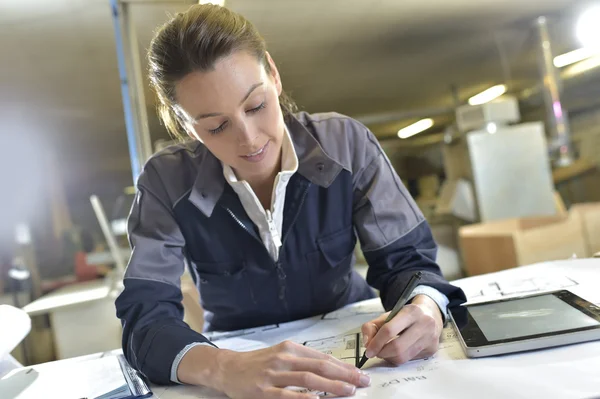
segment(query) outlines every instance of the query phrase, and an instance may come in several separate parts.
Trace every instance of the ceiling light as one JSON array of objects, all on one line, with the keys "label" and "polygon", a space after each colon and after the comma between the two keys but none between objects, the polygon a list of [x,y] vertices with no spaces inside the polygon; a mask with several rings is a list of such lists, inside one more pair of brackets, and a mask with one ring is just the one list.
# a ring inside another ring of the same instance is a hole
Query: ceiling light
[{"label": "ceiling light", "polygon": [[600,65],[600,55],[596,55],[573,65],[569,66],[560,74],[563,79],[568,79],[579,76],[588,71],[594,69],[598,68]]},{"label": "ceiling light", "polygon": [[398,137],[404,139],[412,136],[422,132],[432,127],[434,123],[433,119],[429,118],[425,119],[419,121],[404,128],[398,131]]},{"label": "ceiling light", "polygon": [[593,49],[588,47],[584,47],[555,57],[554,62],[555,67],[560,68],[576,63],[589,58],[599,53],[600,53],[600,49]]},{"label": "ceiling light", "polygon": [[600,23],[599,25],[600,17],[600,6],[595,6],[587,10],[581,15],[577,23],[576,30],[576,35],[578,39],[584,47],[598,49],[600,46]]},{"label": "ceiling light", "polygon": [[199,0],[199,4],[212,4],[220,6],[224,6],[225,0]]},{"label": "ceiling light", "polygon": [[480,105],[491,101],[499,97],[506,92],[507,89],[505,85],[498,85],[490,88],[468,99],[468,103],[471,105]]},{"label": "ceiling light", "polygon": [[491,122],[486,125],[486,129],[490,134],[494,134],[497,132],[498,128],[496,124],[496,123]]}]

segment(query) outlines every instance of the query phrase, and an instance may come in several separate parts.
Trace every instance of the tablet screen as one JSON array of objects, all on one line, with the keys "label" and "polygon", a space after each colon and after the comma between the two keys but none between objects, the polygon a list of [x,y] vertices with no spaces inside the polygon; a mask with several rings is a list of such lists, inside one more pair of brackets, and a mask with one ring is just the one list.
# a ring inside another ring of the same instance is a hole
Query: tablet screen
[{"label": "tablet screen", "polygon": [[469,312],[488,341],[495,341],[580,328],[600,325],[598,321],[576,309],[557,297],[550,294],[521,299],[517,301],[509,301],[471,306]]}]

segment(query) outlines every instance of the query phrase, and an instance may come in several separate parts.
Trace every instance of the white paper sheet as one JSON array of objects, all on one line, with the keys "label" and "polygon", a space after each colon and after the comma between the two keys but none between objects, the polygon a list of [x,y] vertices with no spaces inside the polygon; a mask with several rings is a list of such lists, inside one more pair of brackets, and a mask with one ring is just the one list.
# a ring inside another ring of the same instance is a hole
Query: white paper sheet
[{"label": "white paper sheet", "polygon": [[[0,305],[0,327],[0,341],[0,359],[5,358],[27,335],[31,329],[31,318],[23,311],[10,305]],[[0,369],[0,374],[3,372]]]},{"label": "white paper sheet", "polygon": [[[389,398],[421,399],[425,398],[488,399],[522,398],[569,399],[600,397],[600,341],[525,353],[478,359],[467,359],[451,326],[447,326],[443,331],[438,353],[429,359],[413,361],[398,367],[394,367],[378,359],[369,359],[364,369],[372,378],[371,387],[358,389],[355,397],[384,399]],[[545,263],[457,281],[472,301],[519,295],[527,293],[565,288],[595,303],[600,302],[600,259]],[[350,340],[349,333],[360,331],[360,326],[383,311],[379,299],[356,304],[325,316],[296,323],[296,328],[280,325],[280,329],[254,335],[248,344],[249,336],[243,337],[244,341],[232,341],[231,349],[251,347],[258,342],[269,345],[288,339],[301,343],[313,341],[312,347],[344,357],[347,353],[346,346]],[[203,388],[193,387],[170,387],[166,388],[155,388],[155,397],[162,399],[200,399],[225,398],[220,394]],[[217,344],[230,346],[224,340]]]},{"label": "white paper sheet", "polygon": [[462,288],[467,296],[469,303],[474,303],[491,300],[564,289],[568,290],[595,304],[600,303],[600,259],[586,259],[584,260],[566,261],[542,263],[530,266],[507,270],[496,273],[458,280],[452,283]]},{"label": "white paper sheet", "polygon": [[116,356],[107,356],[102,358],[81,362],[64,363],[58,362],[22,369],[9,374],[0,381],[0,399],[35,399],[52,397],[70,399],[87,398],[91,399],[124,386],[126,382]]}]

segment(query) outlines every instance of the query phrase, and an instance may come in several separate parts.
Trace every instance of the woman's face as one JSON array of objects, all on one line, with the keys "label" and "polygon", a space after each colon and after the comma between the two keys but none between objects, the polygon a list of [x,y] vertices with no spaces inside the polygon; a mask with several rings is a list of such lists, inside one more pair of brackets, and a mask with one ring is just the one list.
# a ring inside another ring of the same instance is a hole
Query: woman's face
[{"label": "woman's face", "polygon": [[278,100],[282,87],[278,72],[268,53],[267,58],[271,68],[271,73],[267,73],[255,56],[243,51],[238,51],[217,61],[213,70],[206,72],[194,72],[189,74],[176,84],[175,91],[179,111],[189,117],[188,134],[193,138],[202,141],[211,152],[222,162],[232,167],[239,179],[254,181],[270,177],[275,171],[280,169],[280,157],[284,128],[283,116]]}]

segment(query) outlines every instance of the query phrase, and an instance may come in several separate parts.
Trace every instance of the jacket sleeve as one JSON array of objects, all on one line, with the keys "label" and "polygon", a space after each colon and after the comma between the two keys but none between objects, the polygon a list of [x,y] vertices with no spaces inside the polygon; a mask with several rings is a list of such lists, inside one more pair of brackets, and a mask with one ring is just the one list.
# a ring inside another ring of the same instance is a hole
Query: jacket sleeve
[{"label": "jacket sleeve", "polygon": [[369,266],[367,273],[367,282],[373,287],[379,290],[384,308],[391,310],[414,272],[422,271],[423,275],[420,285],[433,288],[445,296],[449,302],[448,307],[453,307],[465,301],[465,295],[461,289],[450,284],[444,279],[436,260],[437,247],[428,224],[423,215],[398,176],[372,133],[367,130],[364,148],[353,164],[354,174],[353,183],[354,187],[353,212],[354,225],[366,260]]},{"label": "jacket sleeve", "polygon": [[132,254],[124,278],[124,289],[116,301],[117,316],[121,319],[123,329],[122,346],[124,354],[129,363],[153,382],[159,384],[171,384],[171,368],[178,354],[191,343],[210,342],[204,336],[192,330],[183,320],[182,292],[180,286],[180,278],[184,271],[184,239],[172,213],[167,194],[158,176],[149,163],[138,180],[138,191],[128,221],[128,231]]}]

